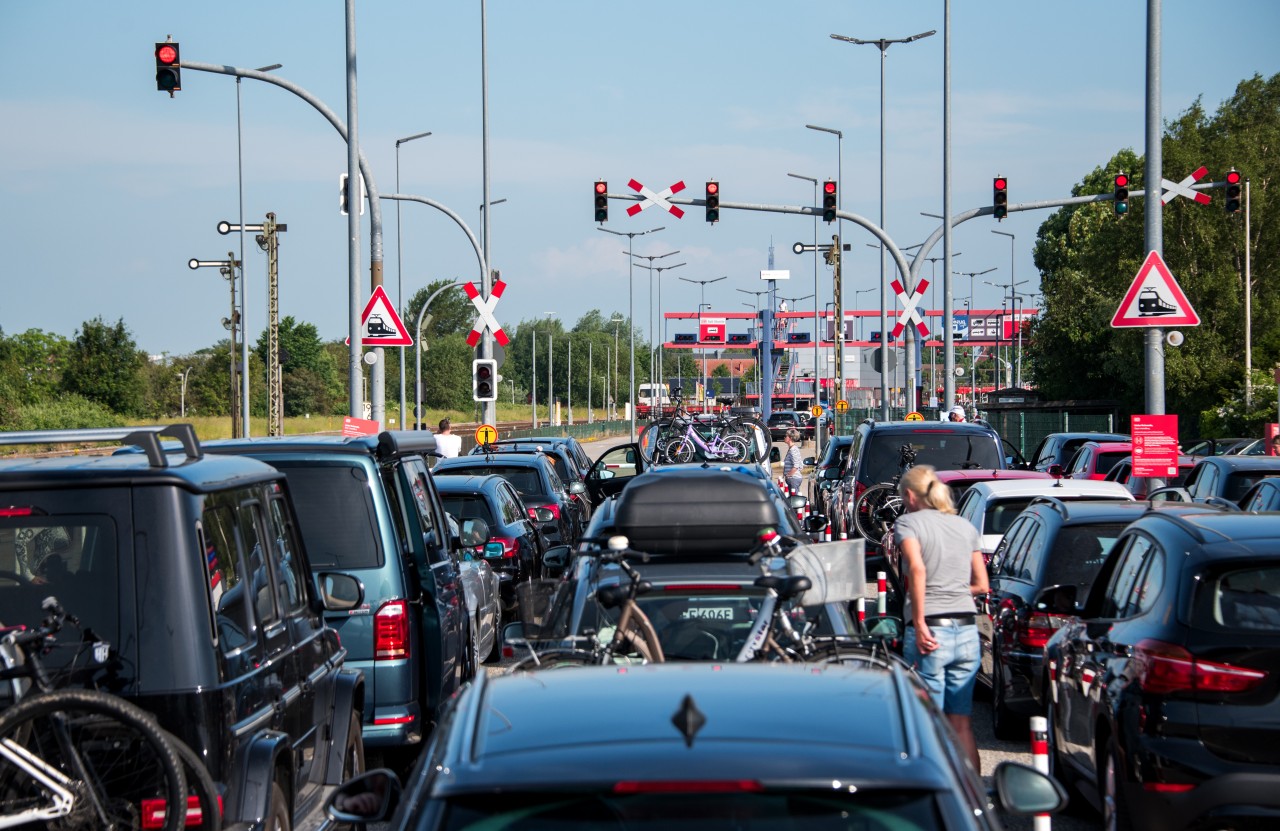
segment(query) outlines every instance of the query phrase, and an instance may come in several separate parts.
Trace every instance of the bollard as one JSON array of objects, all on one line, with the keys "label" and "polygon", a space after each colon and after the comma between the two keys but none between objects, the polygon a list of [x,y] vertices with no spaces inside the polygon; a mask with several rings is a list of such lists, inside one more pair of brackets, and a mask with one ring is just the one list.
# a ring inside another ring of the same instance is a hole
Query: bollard
[{"label": "bollard", "polygon": [[826,542],[832,541],[832,535],[831,524],[829,520],[824,528],[823,537],[823,541]]},{"label": "bollard", "polygon": [[856,601],[856,619],[861,629],[865,621],[865,599],[862,597],[858,597]]},{"label": "bollard", "polygon": [[[1048,752],[1048,726],[1047,719],[1042,716],[1032,716],[1030,720],[1030,733],[1033,767],[1042,773],[1049,775],[1050,762]],[[1051,819],[1049,813],[1035,814],[1033,825],[1034,831],[1050,831],[1051,825]]]},{"label": "bollard", "polygon": [[1048,681],[1052,703],[1056,705],[1058,702],[1058,694],[1056,682],[1057,680],[1057,665],[1056,661],[1052,659],[1048,661]]},{"label": "bollard", "polygon": [[877,573],[877,614],[883,616],[887,614],[887,576],[886,572],[881,571]]}]

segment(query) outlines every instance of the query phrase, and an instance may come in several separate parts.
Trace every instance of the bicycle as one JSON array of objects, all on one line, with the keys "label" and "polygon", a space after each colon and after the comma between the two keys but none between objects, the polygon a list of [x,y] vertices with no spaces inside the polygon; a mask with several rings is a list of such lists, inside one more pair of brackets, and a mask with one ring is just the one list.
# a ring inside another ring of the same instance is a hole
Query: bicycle
[{"label": "bicycle", "polygon": [[[122,698],[98,690],[60,687],[42,661],[65,622],[79,628],[79,621],[64,611],[56,598],[49,597],[41,604],[46,616],[39,628],[11,627],[0,630],[0,682],[11,682],[19,698],[0,714],[0,830],[41,821],[52,827],[71,829],[118,829],[155,828],[176,831],[187,824],[188,786],[178,751],[150,714]],[[90,630],[85,630],[79,660],[87,647],[100,664],[110,655],[108,645],[97,640]],[[212,820],[205,828],[220,827],[215,801],[201,815]],[[78,676],[74,660],[67,678]],[[207,804],[198,795],[197,804]]]},{"label": "bicycle", "polygon": [[909,444],[900,447],[899,471],[890,481],[879,483],[868,488],[858,497],[853,508],[853,517],[858,531],[864,538],[873,543],[881,541],[902,513],[905,506],[897,487],[903,475],[916,464],[916,452]]},{"label": "bicycle", "polygon": [[639,445],[646,462],[682,463],[693,461],[700,451],[703,459],[734,463],[760,461],[767,457],[769,448],[768,429],[760,420],[750,416],[729,417],[718,413],[713,421],[697,420],[685,407],[679,389],[672,390],[675,407],[672,417],[653,420],[641,433]]},{"label": "bicycle", "polygon": [[596,665],[629,662],[632,654],[642,663],[659,663],[665,661],[662,645],[651,621],[637,603],[636,598],[652,589],[652,585],[643,579],[628,560],[633,556],[647,562],[648,555],[631,550],[626,536],[613,536],[608,541],[609,552],[599,555],[603,562],[618,564],[629,579],[627,586],[618,585],[602,586],[596,590],[596,599],[604,609],[619,609],[618,620],[606,641],[598,637],[599,633],[588,633],[594,646],[590,649],[558,648],[538,652],[530,645],[530,655],[510,667],[512,672],[530,669]]}]

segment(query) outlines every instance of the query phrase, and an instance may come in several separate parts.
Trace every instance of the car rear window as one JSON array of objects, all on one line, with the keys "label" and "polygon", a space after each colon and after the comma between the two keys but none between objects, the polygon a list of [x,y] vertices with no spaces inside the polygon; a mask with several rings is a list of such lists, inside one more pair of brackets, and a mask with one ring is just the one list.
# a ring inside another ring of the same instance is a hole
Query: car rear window
[{"label": "car rear window", "polygon": [[1073,584],[1078,587],[1077,597],[1083,600],[1108,554],[1127,523],[1106,523],[1094,525],[1079,525],[1063,527],[1057,535],[1041,581],[1042,586]]},{"label": "car rear window", "polygon": [[874,438],[868,443],[864,465],[858,479],[868,485],[891,480],[900,471],[902,446],[909,445],[916,451],[916,464],[928,464],[939,470],[982,469],[1003,469],[1005,465],[998,442],[989,435],[960,434],[944,431],[913,431],[902,433],[888,432],[873,434]]},{"label": "car rear window", "polygon": [[1280,476],[1280,471],[1252,471],[1248,472],[1233,472],[1226,477],[1222,497],[1237,503],[1251,487],[1265,479]]},{"label": "car rear window", "polygon": [[293,462],[286,459],[270,463],[286,473],[311,567],[315,570],[328,568],[349,569],[379,568],[383,562],[376,512],[366,471],[361,465],[343,462]]},{"label": "car rear window", "polygon": [[1216,628],[1257,632],[1280,632],[1280,563],[1271,562],[1248,568],[1228,571],[1208,580],[1198,581],[1199,585],[1194,625],[1211,622]]},{"label": "car rear window", "polygon": [[1119,452],[1108,452],[1099,454],[1095,463],[1095,473],[1099,475],[1104,475],[1112,469],[1117,463],[1131,455],[1131,451],[1121,451]]},{"label": "car rear window", "polygon": [[45,659],[52,669],[69,664],[82,645],[80,632],[90,630],[115,648],[121,647],[118,580],[119,558],[116,522],[108,515],[45,513],[42,507],[29,514],[11,508],[5,512],[18,515],[0,516],[0,625],[38,626],[45,615],[40,606],[46,597],[56,597],[68,613],[81,619],[81,631],[69,626],[59,635],[59,646]]},{"label": "car rear window", "polygon": [[526,467],[492,465],[452,466],[439,466],[433,471],[433,475],[474,475],[478,476],[489,475],[497,475],[508,481],[522,497],[545,493],[536,470]]},{"label": "car rear window", "polygon": [[496,527],[490,507],[487,500],[483,496],[466,494],[440,494],[446,511],[459,521],[467,519],[482,519],[492,528]]}]

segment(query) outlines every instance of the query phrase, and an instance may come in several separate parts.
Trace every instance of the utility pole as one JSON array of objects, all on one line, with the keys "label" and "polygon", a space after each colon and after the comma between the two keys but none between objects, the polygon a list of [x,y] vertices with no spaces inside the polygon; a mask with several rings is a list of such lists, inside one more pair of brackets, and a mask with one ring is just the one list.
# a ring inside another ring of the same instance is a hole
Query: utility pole
[{"label": "utility pole", "polygon": [[230,331],[230,410],[232,426],[232,438],[240,438],[249,431],[243,430],[240,418],[240,387],[237,374],[237,330],[240,324],[240,314],[237,308],[236,291],[236,269],[241,266],[241,262],[235,259],[233,252],[228,252],[227,259],[220,261],[204,261],[193,258],[188,262],[188,267],[194,270],[203,267],[217,267],[222,276],[230,282],[230,316],[222,319],[222,325]]}]

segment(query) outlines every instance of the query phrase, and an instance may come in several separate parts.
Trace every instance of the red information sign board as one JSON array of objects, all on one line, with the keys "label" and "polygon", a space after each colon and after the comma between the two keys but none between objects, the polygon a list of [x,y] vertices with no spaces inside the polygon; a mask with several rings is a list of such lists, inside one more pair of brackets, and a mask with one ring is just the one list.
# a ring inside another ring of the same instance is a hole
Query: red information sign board
[{"label": "red information sign board", "polygon": [[1133,477],[1172,477],[1178,475],[1178,432],[1177,415],[1131,415],[1131,433],[1133,444]]}]

